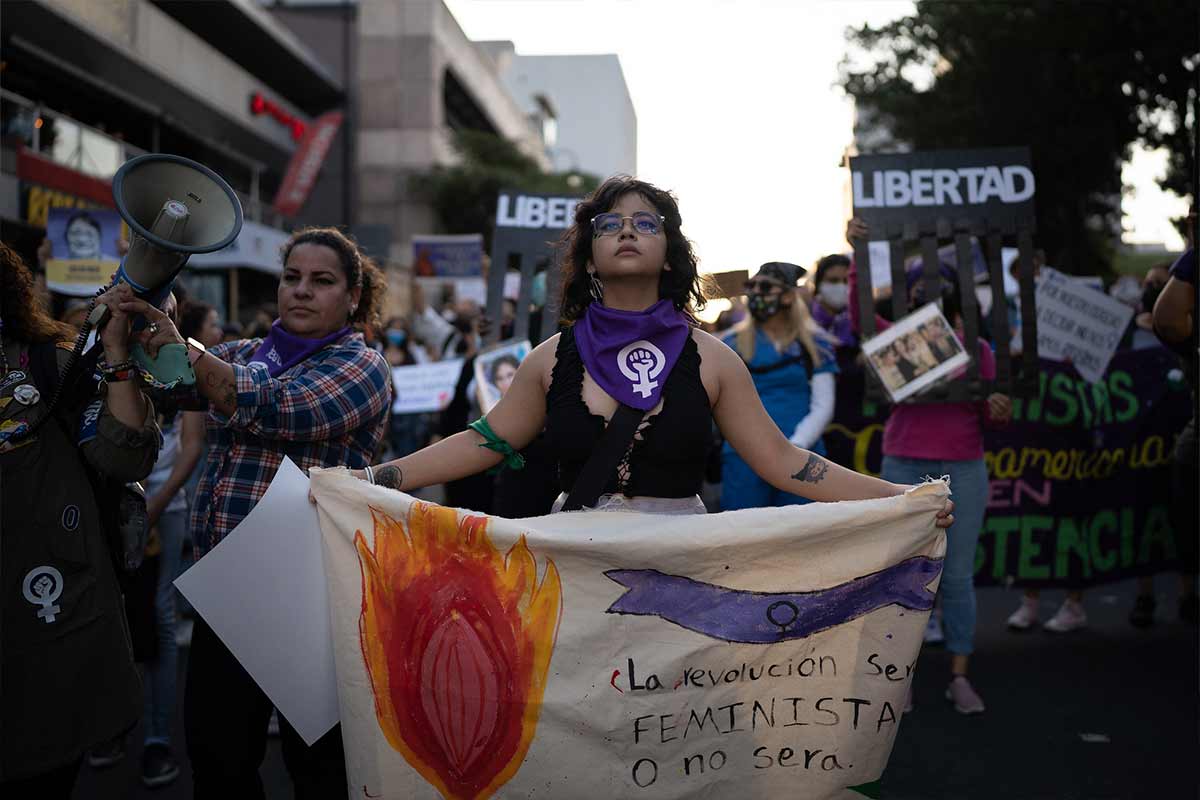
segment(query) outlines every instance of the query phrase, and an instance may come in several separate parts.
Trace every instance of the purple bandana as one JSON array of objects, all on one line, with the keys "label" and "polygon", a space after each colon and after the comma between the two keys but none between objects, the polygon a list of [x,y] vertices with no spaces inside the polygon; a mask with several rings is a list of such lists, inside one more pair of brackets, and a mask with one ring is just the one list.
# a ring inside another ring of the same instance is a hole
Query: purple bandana
[{"label": "purple bandana", "polygon": [[249,363],[258,363],[267,366],[270,376],[275,377],[304,360],[327,345],[340,339],[352,329],[348,326],[321,339],[309,339],[293,335],[285,331],[277,319],[272,325],[271,331],[251,358]]},{"label": "purple bandana", "polygon": [[614,310],[595,303],[588,305],[583,317],[573,327],[579,353],[588,372],[600,387],[619,402],[644,411],[653,409],[660,401],[663,384],[677,360],[690,333],[688,318],[676,309],[670,299],[663,299],[641,312]]}]

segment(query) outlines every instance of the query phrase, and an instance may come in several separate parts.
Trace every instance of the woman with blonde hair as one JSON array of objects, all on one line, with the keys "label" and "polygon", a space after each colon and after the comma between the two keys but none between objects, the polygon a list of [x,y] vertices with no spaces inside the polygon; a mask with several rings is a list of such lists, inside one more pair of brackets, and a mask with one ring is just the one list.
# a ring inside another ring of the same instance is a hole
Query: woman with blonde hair
[{"label": "woman with blonde hair", "polygon": [[[796,285],[807,271],[799,266],[783,262],[768,262],[745,284],[749,317],[725,342],[735,349],[747,366],[762,402],[775,425],[798,447],[823,455],[825,451],[821,435],[834,412],[836,362],[834,353],[814,336],[815,325]],[[803,496],[777,489],[757,475],[727,442],[722,449],[722,485],[721,508],[725,510],[807,503]]]}]

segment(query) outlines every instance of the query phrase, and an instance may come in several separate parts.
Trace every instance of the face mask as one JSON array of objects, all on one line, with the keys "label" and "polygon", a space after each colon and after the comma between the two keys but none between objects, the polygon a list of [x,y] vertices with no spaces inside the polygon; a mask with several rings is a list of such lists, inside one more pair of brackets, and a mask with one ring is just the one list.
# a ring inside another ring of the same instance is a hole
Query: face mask
[{"label": "face mask", "polygon": [[404,347],[407,337],[406,332],[402,330],[393,330],[395,329],[387,331],[387,337],[388,341],[392,346],[399,347]]},{"label": "face mask", "polygon": [[747,296],[747,306],[750,314],[757,322],[763,322],[778,313],[781,307],[779,295],[754,293]]},{"label": "face mask", "polygon": [[820,289],[819,294],[823,302],[832,309],[839,311],[845,308],[848,303],[848,295],[849,289],[848,284],[842,283],[825,283]]}]

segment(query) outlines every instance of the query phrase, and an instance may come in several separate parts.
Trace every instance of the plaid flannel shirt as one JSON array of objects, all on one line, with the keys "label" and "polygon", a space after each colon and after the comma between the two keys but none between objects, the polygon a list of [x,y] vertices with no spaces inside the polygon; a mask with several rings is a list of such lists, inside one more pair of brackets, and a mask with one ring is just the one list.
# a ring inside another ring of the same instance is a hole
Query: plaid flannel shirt
[{"label": "plaid flannel shirt", "polygon": [[230,418],[210,409],[206,419],[208,463],[199,484],[191,517],[191,529],[199,556],[208,551],[246,517],[268,487],[285,455],[301,468],[341,466],[361,469],[371,461],[384,434],[391,395],[391,372],[383,356],[366,346],[361,334],[352,333],[274,378],[262,364],[246,365],[263,340],[240,340],[213,347],[208,353],[234,366],[238,407]]}]

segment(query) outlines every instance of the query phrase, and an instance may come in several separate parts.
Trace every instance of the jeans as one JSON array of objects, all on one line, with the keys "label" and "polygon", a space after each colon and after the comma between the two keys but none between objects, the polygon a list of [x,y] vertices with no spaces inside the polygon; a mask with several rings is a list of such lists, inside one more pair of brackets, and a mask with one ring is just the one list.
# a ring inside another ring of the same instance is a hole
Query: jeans
[{"label": "jeans", "polygon": [[942,615],[946,649],[953,654],[968,655],[973,652],[973,643],[976,624],[976,601],[973,581],[977,543],[983,524],[988,494],[988,477],[983,459],[964,461],[945,461],[884,456],[882,474],[884,480],[904,484],[916,484],[927,476],[938,477],[950,475],[955,521],[946,531],[947,547],[939,589],[942,600]]},{"label": "jeans", "polygon": [[[273,704],[226,647],[200,617],[195,618],[185,691],[184,712],[187,753],[191,764],[195,800],[262,800],[266,797],[259,772],[266,750],[267,728]],[[340,725],[336,726],[309,747],[281,713],[279,719],[283,760],[293,782],[295,800],[325,800],[347,797],[347,781]]]},{"label": "jeans", "polygon": [[155,598],[155,630],[157,641],[157,657],[146,665],[146,678],[144,682],[146,733],[145,744],[170,744],[171,724],[176,705],[177,691],[176,594],[173,581],[177,576],[188,519],[188,511],[184,510],[162,513],[157,523],[161,549]]}]

